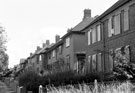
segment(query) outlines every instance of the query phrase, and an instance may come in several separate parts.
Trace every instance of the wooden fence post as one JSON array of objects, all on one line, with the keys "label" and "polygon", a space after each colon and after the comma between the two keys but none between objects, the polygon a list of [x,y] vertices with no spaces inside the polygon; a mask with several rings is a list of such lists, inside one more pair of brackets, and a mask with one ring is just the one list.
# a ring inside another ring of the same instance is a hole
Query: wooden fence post
[{"label": "wooden fence post", "polygon": [[98,89],[97,80],[95,78],[94,83],[94,88],[95,92],[93,93],[98,93]]}]

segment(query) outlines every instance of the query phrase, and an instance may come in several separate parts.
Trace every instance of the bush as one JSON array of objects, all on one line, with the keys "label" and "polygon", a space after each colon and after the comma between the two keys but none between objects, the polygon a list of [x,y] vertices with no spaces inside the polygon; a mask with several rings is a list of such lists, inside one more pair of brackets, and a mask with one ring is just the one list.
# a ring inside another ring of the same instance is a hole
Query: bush
[{"label": "bush", "polygon": [[19,76],[19,86],[23,86],[27,88],[25,89],[32,91],[36,93],[38,92],[39,85],[43,85],[45,87],[47,85],[52,85],[56,87],[63,85],[75,84],[88,83],[93,82],[96,78],[99,82],[100,79],[99,74],[94,74],[94,73],[83,75],[77,75],[75,74],[71,71],[62,72],[51,74],[41,77],[34,72],[32,71],[28,71]]},{"label": "bush", "polygon": [[23,73],[19,76],[19,86],[27,87],[26,88],[26,90],[34,91],[36,93],[38,92],[38,87],[40,83],[40,79],[41,77],[36,73],[32,71],[28,71]]},{"label": "bush", "polygon": [[67,72],[62,72],[55,74],[48,75],[43,77],[42,82],[43,80],[42,84],[43,86],[50,85],[58,86],[63,85],[74,84],[85,83],[83,82],[88,83],[95,81],[93,80],[97,79],[99,81],[100,81],[100,77],[99,74],[94,74],[94,73],[83,75],[77,75],[75,74],[71,71],[65,71]]}]

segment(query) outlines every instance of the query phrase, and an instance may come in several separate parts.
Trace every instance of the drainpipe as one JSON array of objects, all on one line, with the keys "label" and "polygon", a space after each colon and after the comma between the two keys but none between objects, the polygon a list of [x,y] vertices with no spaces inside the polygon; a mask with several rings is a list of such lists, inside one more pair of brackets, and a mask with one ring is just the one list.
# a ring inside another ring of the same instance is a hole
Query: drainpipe
[{"label": "drainpipe", "polygon": [[101,24],[101,29],[103,37],[102,36],[103,44],[103,60],[104,60],[102,65],[103,69],[102,67],[103,72],[101,76],[102,78],[103,79],[104,79],[105,67],[105,50],[106,52],[105,47],[106,49],[105,40],[106,39],[105,36],[106,32],[104,30],[104,24],[101,20],[99,21]]}]

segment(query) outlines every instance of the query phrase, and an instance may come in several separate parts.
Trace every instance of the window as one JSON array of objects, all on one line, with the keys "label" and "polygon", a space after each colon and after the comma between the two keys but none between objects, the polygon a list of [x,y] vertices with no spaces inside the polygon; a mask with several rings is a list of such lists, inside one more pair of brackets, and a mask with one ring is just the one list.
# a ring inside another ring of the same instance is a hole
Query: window
[{"label": "window", "polygon": [[116,14],[118,15],[113,15],[110,19],[109,17],[108,28],[108,36],[110,37],[114,35],[120,34],[120,29],[121,31],[120,26],[120,22],[121,24],[120,19],[120,14]]},{"label": "window", "polygon": [[96,29],[95,28],[91,29],[92,31],[92,43],[95,43],[96,41]]},{"label": "window", "polygon": [[66,57],[67,67],[67,69],[70,69],[70,56],[68,54]]},{"label": "window", "polygon": [[39,56],[39,61],[43,60],[42,59],[42,56],[40,54]]},{"label": "window", "polygon": [[55,50],[53,50],[52,55],[52,57],[55,57]]},{"label": "window", "polygon": [[112,24],[112,18],[109,18],[108,25],[108,29],[107,26],[107,22],[106,20],[104,24],[104,28],[107,32],[108,30],[108,35],[110,38],[113,34],[114,36],[114,29],[111,27],[113,27]]},{"label": "window", "polygon": [[121,13],[121,27],[122,31],[126,31],[129,30],[129,21],[128,14],[128,10],[122,10]]},{"label": "window", "polygon": [[92,55],[92,72],[96,72],[97,67],[96,64],[96,60],[97,62],[96,58],[96,54]]},{"label": "window", "polygon": [[129,23],[130,21],[129,25],[130,23],[130,29],[134,29],[135,27],[135,3],[133,4],[129,7]]},{"label": "window", "polygon": [[88,56],[88,72],[92,71],[91,70],[91,56]]},{"label": "window", "polygon": [[48,53],[48,58],[51,59],[51,53],[52,52]]},{"label": "window", "polygon": [[66,47],[70,46],[70,38],[68,38],[70,37],[66,38]]},{"label": "window", "polygon": [[115,22],[114,24],[115,20],[115,15],[113,15],[111,19],[111,28],[114,29],[115,27]]},{"label": "window", "polygon": [[98,72],[101,72],[102,70],[102,62],[101,57],[101,53],[100,53],[98,54],[97,55],[97,63],[98,67],[97,65]]},{"label": "window", "polygon": [[92,44],[91,43],[91,28],[88,32],[88,45]]},{"label": "window", "polygon": [[113,71],[114,59],[114,53],[113,49],[110,49],[109,52],[109,63],[110,65],[109,70],[112,71]]},{"label": "window", "polygon": [[59,46],[59,54],[62,54],[62,46]]},{"label": "window", "polygon": [[114,33],[115,35],[120,34],[120,14],[116,15],[115,14],[114,23]]},{"label": "window", "polygon": [[100,41],[101,39],[101,26],[99,24],[97,27],[97,41]]}]

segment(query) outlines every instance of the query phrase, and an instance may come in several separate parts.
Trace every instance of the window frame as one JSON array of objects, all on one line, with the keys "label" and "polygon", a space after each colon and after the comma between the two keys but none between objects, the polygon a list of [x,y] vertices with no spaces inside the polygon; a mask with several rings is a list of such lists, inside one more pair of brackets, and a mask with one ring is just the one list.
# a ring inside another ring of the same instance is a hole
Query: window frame
[{"label": "window frame", "polygon": [[69,47],[70,45],[70,37],[67,37],[66,40],[66,47]]}]

